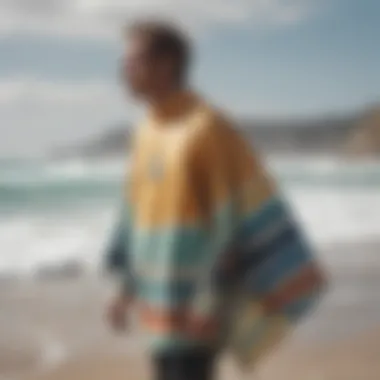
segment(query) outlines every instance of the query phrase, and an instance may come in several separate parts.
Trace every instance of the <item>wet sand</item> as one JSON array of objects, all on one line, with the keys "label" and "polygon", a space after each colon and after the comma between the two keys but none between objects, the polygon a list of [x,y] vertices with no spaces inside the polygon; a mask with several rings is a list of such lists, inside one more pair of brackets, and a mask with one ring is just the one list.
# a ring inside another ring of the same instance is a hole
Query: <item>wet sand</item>
[{"label": "wet sand", "polygon": [[[79,380],[116,379],[140,380],[149,379],[149,366],[142,343],[133,329],[125,336],[114,336],[108,330],[103,319],[104,309],[112,287],[95,277],[61,278],[63,277],[24,281],[7,280],[0,285],[0,380]],[[380,260],[356,263],[334,261],[337,256],[345,257],[364,252],[373,252],[373,258],[380,258],[380,244],[373,243],[331,246],[320,254],[330,272],[331,282],[329,292],[317,311],[277,350],[257,367],[255,374],[244,377],[262,380],[280,379],[285,380],[380,380]],[[243,378],[228,357],[220,363],[221,380],[230,380]]]},{"label": "wet sand", "polygon": [[[226,380],[247,378],[261,380],[279,379],[284,380],[378,380],[380,376],[380,328],[373,331],[332,344],[309,346],[293,344],[289,347],[280,349],[258,367],[255,373],[242,375],[231,360],[225,359],[220,365],[219,371],[221,380]],[[41,380],[92,380],[115,379],[141,380],[150,378],[150,372],[149,363],[145,362],[143,355],[135,355],[125,356],[120,354],[108,355],[99,355],[85,356],[72,360],[57,368],[44,374],[29,378]]]}]

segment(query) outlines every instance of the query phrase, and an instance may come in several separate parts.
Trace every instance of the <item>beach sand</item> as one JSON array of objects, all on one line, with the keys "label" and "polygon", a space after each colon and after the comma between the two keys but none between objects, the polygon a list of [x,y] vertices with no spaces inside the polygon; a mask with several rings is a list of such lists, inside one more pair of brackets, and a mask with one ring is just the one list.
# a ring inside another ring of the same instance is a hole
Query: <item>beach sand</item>
[{"label": "beach sand", "polygon": [[[143,345],[134,329],[121,337],[111,334],[103,320],[104,310],[113,286],[93,276],[83,276],[78,278],[34,279],[2,282],[0,289],[0,380],[93,380],[108,379],[149,380],[150,372],[149,358],[144,353]],[[320,253],[330,272],[330,290],[320,306],[282,345],[268,357],[249,375],[242,376],[230,358],[224,358],[220,363],[220,379],[225,380],[243,379],[276,380],[380,380],[380,265],[373,262],[351,265],[335,264],[329,259],[343,254],[352,255],[352,249],[357,252],[373,250],[373,257],[378,257],[380,244],[338,245]]]},{"label": "beach sand", "polygon": [[[221,380],[226,380],[246,378],[261,380],[279,379],[284,380],[378,380],[380,376],[380,328],[343,341],[332,344],[312,346],[293,345],[285,349],[284,347],[275,352],[253,372],[242,376],[240,372],[230,360],[225,359],[220,365]],[[90,355],[74,359],[53,370],[41,375],[29,377],[34,379],[45,380],[86,380],[121,379],[136,380],[149,379],[150,372],[149,363],[145,362],[143,355],[134,356],[114,355],[105,355]]]}]

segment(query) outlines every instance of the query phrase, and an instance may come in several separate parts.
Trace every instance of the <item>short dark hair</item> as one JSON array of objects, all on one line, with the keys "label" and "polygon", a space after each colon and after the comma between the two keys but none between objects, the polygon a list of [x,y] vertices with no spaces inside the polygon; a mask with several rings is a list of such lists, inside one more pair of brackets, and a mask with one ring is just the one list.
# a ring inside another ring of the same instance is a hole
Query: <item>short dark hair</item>
[{"label": "short dark hair", "polygon": [[149,42],[151,51],[154,57],[161,58],[161,57],[170,58],[174,63],[176,72],[175,73],[176,78],[180,83],[186,79],[191,57],[191,51],[190,42],[187,35],[179,28],[172,23],[156,21],[138,21],[127,27],[127,36],[135,35],[145,37]]}]

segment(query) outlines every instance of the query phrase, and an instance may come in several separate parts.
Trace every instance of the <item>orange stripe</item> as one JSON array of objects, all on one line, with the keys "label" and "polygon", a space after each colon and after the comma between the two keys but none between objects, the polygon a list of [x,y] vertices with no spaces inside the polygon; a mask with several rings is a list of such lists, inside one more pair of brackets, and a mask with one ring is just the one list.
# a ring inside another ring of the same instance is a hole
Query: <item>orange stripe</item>
[{"label": "orange stripe", "polygon": [[200,317],[193,314],[186,308],[181,308],[169,310],[165,310],[151,307],[147,305],[141,305],[139,308],[140,321],[146,328],[153,332],[160,333],[176,333],[189,335],[194,338],[200,337],[203,339],[212,339],[218,331],[218,327],[217,318],[213,317]]},{"label": "orange stripe", "polygon": [[323,280],[322,274],[319,268],[315,264],[311,264],[303,269],[298,275],[287,282],[279,289],[265,297],[262,303],[266,311],[271,312],[279,311],[289,303],[309,293],[314,288],[322,284]]},{"label": "orange stripe", "polygon": [[139,308],[139,315],[141,320],[143,324],[151,326],[182,326],[185,324],[187,316],[187,310],[184,308],[180,308],[167,310],[158,308],[151,307],[148,305],[141,305]]}]

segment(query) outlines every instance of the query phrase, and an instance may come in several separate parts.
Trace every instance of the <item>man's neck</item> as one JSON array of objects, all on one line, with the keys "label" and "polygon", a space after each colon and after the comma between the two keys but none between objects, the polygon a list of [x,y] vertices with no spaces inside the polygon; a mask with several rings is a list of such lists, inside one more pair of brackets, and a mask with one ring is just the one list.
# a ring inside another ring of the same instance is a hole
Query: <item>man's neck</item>
[{"label": "man's neck", "polygon": [[181,86],[173,86],[171,87],[154,91],[149,95],[148,100],[149,107],[152,109],[158,109],[160,108],[169,102],[173,99],[178,95],[183,93],[186,91],[185,87]]},{"label": "man's neck", "polygon": [[156,92],[155,95],[150,97],[149,103],[150,113],[155,117],[161,119],[169,118],[174,117],[179,113],[181,113],[188,104],[191,96],[189,90],[184,87],[177,87],[164,91]]}]

